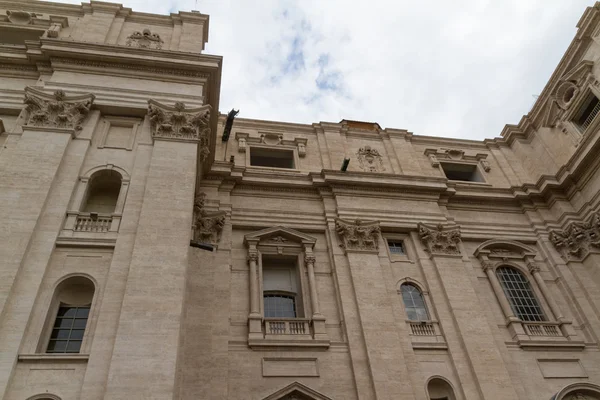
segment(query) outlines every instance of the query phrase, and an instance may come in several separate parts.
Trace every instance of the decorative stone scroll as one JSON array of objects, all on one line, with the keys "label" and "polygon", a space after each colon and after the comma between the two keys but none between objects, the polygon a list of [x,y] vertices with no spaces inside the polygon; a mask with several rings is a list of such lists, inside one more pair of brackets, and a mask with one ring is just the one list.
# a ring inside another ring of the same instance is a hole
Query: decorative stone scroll
[{"label": "decorative stone scroll", "polygon": [[35,20],[39,14],[34,13],[20,10],[7,10],[6,13],[9,22],[19,25],[26,25],[33,24]]},{"label": "decorative stone scroll", "polygon": [[82,124],[90,110],[95,98],[94,94],[89,94],[73,96],[66,96],[65,92],[61,90],[56,91],[51,95],[28,86],[25,90],[25,100],[27,115],[27,125],[45,127],[72,129],[77,131],[82,129]]},{"label": "decorative stone scroll", "polygon": [[201,193],[195,198],[194,207],[194,213],[193,236],[194,240],[205,243],[209,243],[216,245],[220,240],[221,235],[225,222],[225,212],[207,213],[204,208],[205,194]]},{"label": "decorative stone scroll", "polygon": [[591,249],[596,248],[600,249],[600,212],[594,212],[587,222],[583,223],[577,222],[573,222],[564,230],[554,230],[550,232],[549,239],[560,253],[565,261],[576,260],[581,260],[589,253]]},{"label": "decorative stone scroll", "polygon": [[185,104],[181,102],[176,102],[173,107],[162,104],[153,100],[149,100],[148,113],[151,122],[153,138],[157,138],[184,141],[198,141],[200,145],[200,158],[203,162],[210,153],[209,146],[211,129],[210,128],[210,116],[211,108],[208,104],[197,108],[186,108]]},{"label": "decorative stone scroll", "polygon": [[364,146],[357,151],[357,155],[361,169],[368,172],[382,172],[386,170],[383,164],[382,157],[378,150],[373,149],[369,146]]},{"label": "decorative stone scroll", "polygon": [[423,243],[427,246],[427,250],[430,254],[453,255],[460,255],[459,245],[461,238],[460,228],[457,226],[448,226],[444,227],[441,223],[436,226],[419,223],[418,227],[419,235]]},{"label": "decorative stone scroll", "polygon": [[364,222],[359,219],[352,221],[337,219],[336,222],[336,231],[341,241],[340,246],[346,250],[361,251],[372,251],[377,252],[379,248],[379,239],[380,231],[379,222],[375,221],[369,222]]},{"label": "decorative stone scroll", "polygon": [[146,28],[141,32],[136,31],[127,37],[126,45],[132,47],[144,48],[151,49],[161,49],[164,42],[158,34],[152,33],[150,29]]}]

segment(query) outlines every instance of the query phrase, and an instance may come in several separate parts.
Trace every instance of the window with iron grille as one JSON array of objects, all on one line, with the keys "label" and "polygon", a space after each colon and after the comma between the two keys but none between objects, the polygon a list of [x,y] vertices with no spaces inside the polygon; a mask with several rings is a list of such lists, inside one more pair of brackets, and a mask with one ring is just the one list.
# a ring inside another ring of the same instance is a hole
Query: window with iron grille
[{"label": "window with iron grille", "polygon": [[506,296],[515,315],[523,321],[534,322],[547,320],[541,308],[529,282],[523,274],[515,268],[503,266],[496,269],[496,274],[500,282]]},{"label": "window with iron grille", "polygon": [[264,316],[267,318],[296,318],[296,306],[295,295],[291,294],[276,293],[264,292],[263,296],[264,300]]},{"label": "window with iron grille", "polygon": [[595,95],[590,93],[579,109],[579,111],[574,115],[573,122],[579,127],[581,131],[585,131],[589,126],[593,122],[600,111],[600,101]]},{"label": "window with iron grille", "polygon": [[398,255],[405,255],[404,243],[400,240],[388,240],[388,245],[390,252],[390,253]]},{"label": "window with iron grille", "polygon": [[401,293],[407,316],[410,321],[428,321],[429,319],[427,308],[421,291],[414,285],[407,283],[403,283],[400,288]]},{"label": "window with iron grille", "polygon": [[90,309],[90,305],[82,306],[72,306],[61,304],[59,308],[51,334],[46,353],[79,353],[86,327]]}]

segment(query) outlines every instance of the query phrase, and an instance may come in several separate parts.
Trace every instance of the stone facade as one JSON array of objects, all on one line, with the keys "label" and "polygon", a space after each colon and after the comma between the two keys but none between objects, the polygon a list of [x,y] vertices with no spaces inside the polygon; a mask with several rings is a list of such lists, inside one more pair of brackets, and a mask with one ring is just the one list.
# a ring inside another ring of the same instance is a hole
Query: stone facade
[{"label": "stone facade", "polygon": [[208,37],[209,16],[193,11],[166,16],[137,13],[118,4],[95,1],[77,6],[45,2],[0,0],[0,299],[0,398],[7,400],[147,399],[366,400],[403,399],[503,400],[507,399],[600,400],[600,116],[600,35],[600,3],[584,11],[575,38],[531,111],[516,125],[507,125],[498,138],[479,141],[428,137],[357,120],[302,125],[236,118],[227,142],[222,141],[227,117],[218,113],[222,58],[202,53]]}]

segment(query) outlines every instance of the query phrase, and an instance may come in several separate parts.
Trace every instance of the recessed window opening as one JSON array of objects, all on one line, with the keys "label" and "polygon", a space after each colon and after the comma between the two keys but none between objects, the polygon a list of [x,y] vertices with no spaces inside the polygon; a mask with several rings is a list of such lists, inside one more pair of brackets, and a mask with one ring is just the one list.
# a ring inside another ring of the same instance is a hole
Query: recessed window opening
[{"label": "recessed window opening", "polygon": [[290,150],[280,150],[260,148],[254,147],[250,149],[250,164],[253,166],[259,166],[291,169],[295,168],[294,163],[294,153]]},{"label": "recessed window opening", "polygon": [[546,319],[542,309],[539,304],[530,284],[524,275],[516,268],[503,266],[496,269],[496,274],[513,311],[517,317],[523,321],[534,322],[545,321]]},{"label": "recessed window opening", "polygon": [[472,164],[450,163],[441,163],[442,168],[446,176],[450,180],[464,181],[477,182],[485,182],[479,171],[476,165]]},{"label": "recessed window opening", "polygon": [[391,253],[397,255],[405,255],[404,243],[400,240],[388,240],[388,245],[390,252]]},{"label": "recessed window opening", "polygon": [[273,257],[263,256],[262,262],[263,284],[263,294],[264,318],[299,318],[303,316],[303,311],[301,305],[297,268],[297,258]]},{"label": "recessed window opening", "polygon": [[590,93],[580,108],[578,112],[572,120],[579,126],[581,130],[585,130],[594,120],[600,111],[600,101],[594,94]]},{"label": "recessed window opening", "polygon": [[442,379],[438,378],[433,378],[428,384],[428,388],[429,398],[432,400],[455,400],[454,392],[451,386],[447,382]]},{"label": "recessed window opening", "polygon": [[86,212],[109,213],[113,213],[114,212],[121,188],[121,176],[118,172],[109,170],[104,170],[96,173],[90,178],[89,188],[86,200],[82,211]]}]

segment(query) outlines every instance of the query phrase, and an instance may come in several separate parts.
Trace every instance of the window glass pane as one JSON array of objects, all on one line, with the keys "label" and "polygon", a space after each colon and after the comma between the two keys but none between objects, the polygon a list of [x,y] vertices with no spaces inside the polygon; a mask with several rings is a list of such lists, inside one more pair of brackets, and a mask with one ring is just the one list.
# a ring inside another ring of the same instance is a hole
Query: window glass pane
[{"label": "window glass pane", "polygon": [[51,340],[49,343],[48,348],[48,352],[64,352],[66,351],[67,341],[59,341]]},{"label": "window glass pane", "polygon": [[270,294],[264,294],[264,314],[267,318],[271,317],[280,318],[296,318],[295,301],[295,297],[290,295]]},{"label": "window glass pane", "polygon": [[77,340],[76,341],[70,340],[68,343],[67,347],[66,352],[71,353],[77,353],[80,351],[81,345],[81,341]]},{"label": "window glass pane", "polygon": [[67,328],[67,329],[71,327],[73,323],[73,319],[69,318],[57,318],[54,325],[55,328]]},{"label": "window glass pane", "polygon": [[78,318],[74,320],[73,328],[79,329],[83,329],[86,327],[87,319],[82,319]]},{"label": "window glass pane", "polygon": [[52,339],[68,339],[69,335],[69,330],[65,329],[53,329],[51,336]]},{"label": "window glass pane", "polygon": [[408,319],[412,321],[418,321],[429,320],[427,309],[422,294],[418,288],[411,284],[405,283],[401,285],[401,293]]},{"label": "window glass pane", "polygon": [[87,320],[89,313],[89,307],[78,307],[76,313],[76,317],[79,318],[86,318]]},{"label": "window glass pane", "polygon": [[57,316],[60,317],[74,317],[76,312],[76,307],[69,307],[61,306],[59,309]]},{"label": "window glass pane", "polygon": [[83,339],[84,331],[83,329],[75,329],[73,330],[72,330],[70,335],[70,339],[76,339],[80,340]]},{"label": "window glass pane", "polygon": [[60,305],[54,325],[55,327],[51,333],[51,338],[46,352],[53,353],[79,353],[86,326],[89,313],[89,306],[75,307]]},{"label": "window glass pane", "polygon": [[388,240],[388,246],[390,250],[391,253],[394,254],[404,255],[405,253],[404,249],[404,245],[402,241],[396,241]]},{"label": "window glass pane", "polygon": [[543,312],[527,279],[521,272],[514,268],[510,267],[499,267],[496,271],[496,275],[502,286],[505,294],[511,306],[511,308],[517,317],[524,321],[545,321],[545,317]]}]

